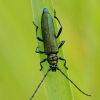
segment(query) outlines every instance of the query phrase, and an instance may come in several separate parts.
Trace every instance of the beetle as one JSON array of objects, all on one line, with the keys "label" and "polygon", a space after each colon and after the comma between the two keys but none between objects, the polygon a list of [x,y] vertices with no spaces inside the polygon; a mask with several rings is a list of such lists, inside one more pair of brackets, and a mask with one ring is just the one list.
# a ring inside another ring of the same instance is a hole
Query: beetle
[{"label": "beetle", "polygon": [[34,26],[35,24],[36,30],[36,37],[39,41],[43,42],[44,46],[44,51],[39,50],[38,47],[36,48],[35,52],[41,54],[46,54],[47,56],[48,57],[40,61],[40,65],[41,67],[40,72],[43,68],[42,63],[46,61],[48,61],[49,65],[49,68],[41,81],[36,89],[34,93],[31,97],[30,100],[32,100],[32,99],[36,93],[41,84],[44,80],[48,73],[49,72],[52,70],[52,72],[56,72],[56,70],[58,70],[72,83],[79,91],[88,96],[92,96],[90,95],[85,93],[79,88],[77,86],[67,75],[66,77],[66,74],[62,72],[60,68],[59,68],[57,64],[58,62],[58,60],[63,60],[64,62],[64,66],[67,70],[69,68],[67,67],[66,66],[66,59],[62,58],[63,57],[58,57],[57,55],[59,51],[59,48],[61,48],[65,42],[64,40],[62,41],[61,42],[59,46],[58,47],[57,40],[55,40],[59,37],[62,31],[62,26],[59,20],[56,15],[56,11],[54,9],[54,17],[58,22],[60,24],[60,28],[56,37],[56,34],[54,25],[53,20],[47,8],[44,8],[43,11],[41,19],[41,23],[42,37],[44,39],[40,39],[42,38],[38,37],[37,33],[38,27],[33,21]]},{"label": "beetle", "polygon": [[37,46],[36,51],[36,53],[40,53],[41,54],[45,53],[47,56],[48,57],[40,61],[40,65],[41,67],[40,71],[41,71],[43,67],[41,63],[45,62],[47,60],[50,66],[49,67],[53,70],[51,71],[56,71],[57,64],[58,60],[59,59],[64,61],[64,65],[67,70],[68,68],[66,66],[66,60],[64,58],[60,57],[59,58],[57,57],[58,49],[62,47],[62,46],[65,42],[64,40],[61,42],[59,46],[58,45],[56,40],[59,36],[60,35],[62,30],[62,26],[59,20],[56,16],[56,13],[54,9],[54,18],[56,18],[60,25],[60,28],[58,33],[56,37],[56,34],[53,21],[51,16],[48,11],[47,8],[44,8],[41,20],[41,24],[42,34],[43,39],[41,39],[41,38],[37,36],[37,31],[38,27],[34,22],[34,24],[36,27],[36,35],[38,40],[44,43],[44,52],[39,50]]}]

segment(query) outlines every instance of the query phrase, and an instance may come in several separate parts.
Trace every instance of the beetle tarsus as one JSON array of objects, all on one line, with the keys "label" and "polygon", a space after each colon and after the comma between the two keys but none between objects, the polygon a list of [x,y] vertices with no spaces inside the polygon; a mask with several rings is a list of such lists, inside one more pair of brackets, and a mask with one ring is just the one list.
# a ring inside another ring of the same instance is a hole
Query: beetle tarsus
[{"label": "beetle tarsus", "polygon": [[65,40],[61,41],[60,46],[59,44],[58,49],[62,47],[65,42]]},{"label": "beetle tarsus", "polygon": [[40,71],[42,71],[43,67],[42,65]]},{"label": "beetle tarsus", "polygon": [[35,52],[40,54],[44,54],[45,52],[39,50],[37,46]]}]

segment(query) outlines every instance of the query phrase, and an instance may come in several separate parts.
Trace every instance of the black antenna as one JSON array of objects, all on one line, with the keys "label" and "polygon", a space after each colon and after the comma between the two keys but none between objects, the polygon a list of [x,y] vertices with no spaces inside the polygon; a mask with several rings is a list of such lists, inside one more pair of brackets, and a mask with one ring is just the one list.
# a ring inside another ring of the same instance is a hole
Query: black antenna
[{"label": "black antenna", "polygon": [[80,89],[68,76],[66,76],[66,74],[61,71],[61,69],[57,67],[58,70],[70,81],[80,92],[87,96],[91,96],[92,95],[87,94]]},{"label": "black antenna", "polygon": [[51,69],[52,68],[49,68],[41,81],[34,92],[30,99],[31,100],[32,100],[32,99],[36,93],[41,84],[44,80],[46,77],[49,71],[50,73]]}]

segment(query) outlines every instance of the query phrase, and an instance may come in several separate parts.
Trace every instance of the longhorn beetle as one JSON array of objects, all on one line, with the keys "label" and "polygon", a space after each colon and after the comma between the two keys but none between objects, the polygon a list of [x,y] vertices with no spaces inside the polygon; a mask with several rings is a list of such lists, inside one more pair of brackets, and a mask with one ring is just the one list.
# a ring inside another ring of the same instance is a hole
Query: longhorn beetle
[{"label": "longhorn beetle", "polygon": [[60,35],[62,30],[62,26],[59,20],[56,16],[56,12],[54,9],[54,17],[58,22],[60,24],[60,28],[58,32],[57,37],[56,35],[53,21],[51,16],[46,7],[45,9],[44,7],[41,20],[42,37],[44,39],[40,39],[42,38],[38,37],[37,33],[38,27],[33,21],[34,26],[35,24],[36,30],[36,38],[40,41],[44,43],[44,51],[40,51],[37,46],[36,51],[36,53],[42,54],[46,54],[47,56],[48,57],[40,61],[40,65],[41,67],[40,71],[41,71],[43,67],[42,64],[43,62],[48,61],[49,65],[49,68],[41,81],[34,92],[30,99],[31,100],[32,100],[32,99],[36,93],[41,84],[44,80],[48,73],[49,72],[52,70],[53,73],[55,71],[56,73],[56,70],[60,71],[72,84],[81,92],[87,96],[92,96],[90,95],[85,93],[79,88],[78,87],[78,86],[74,84],[72,80],[67,76],[66,75],[66,74],[62,72],[60,68],[57,66],[58,60],[63,60],[64,62],[64,66],[67,70],[68,68],[66,66],[66,59],[62,58],[63,57],[59,57],[57,56],[58,50],[58,49],[62,47],[65,42],[66,41],[61,41],[60,45],[58,47],[57,42],[57,40],[56,40]]}]

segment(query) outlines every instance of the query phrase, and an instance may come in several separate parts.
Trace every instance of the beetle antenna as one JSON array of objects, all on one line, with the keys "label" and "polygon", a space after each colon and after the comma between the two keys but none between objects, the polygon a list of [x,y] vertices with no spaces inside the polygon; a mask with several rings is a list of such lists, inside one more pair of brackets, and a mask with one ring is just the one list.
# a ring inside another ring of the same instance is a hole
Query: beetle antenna
[{"label": "beetle antenna", "polygon": [[87,94],[84,92],[72,81],[65,73],[61,71],[61,69],[57,67],[58,70],[70,81],[80,92],[87,96],[92,96],[88,94]]},{"label": "beetle antenna", "polygon": [[31,100],[32,100],[32,99],[36,93],[42,83],[46,77],[49,71],[50,73],[51,69],[52,68],[49,68],[40,82],[33,94],[30,99]]}]

